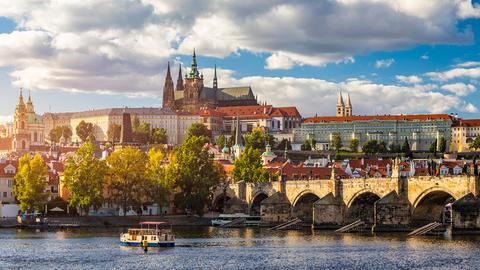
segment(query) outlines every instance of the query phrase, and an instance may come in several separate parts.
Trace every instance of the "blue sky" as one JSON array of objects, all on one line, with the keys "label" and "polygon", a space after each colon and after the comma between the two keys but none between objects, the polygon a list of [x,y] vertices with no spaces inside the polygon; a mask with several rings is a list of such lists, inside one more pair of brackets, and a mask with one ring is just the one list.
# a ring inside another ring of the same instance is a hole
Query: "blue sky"
[{"label": "blue sky", "polygon": [[351,95],[355,114],[442,113],[456,113],[466,118],[480,118],[480,95],[478,91],[480,76],[480,8],[477,0],[400,1],[346,0],[324,1],[250,1],[234,2],[181,0],[174,5],[168,1],[141,0],[137,1],[90,1],[86,3],[38,2],[20,0],[0,2],[0,122],[13,114],[20,86],[31,92],[38,113],[86,110],[96,108],[131,106],[140,107],[160,106],[167,60],[172,63],[173,76],[176,77],[178,63],[190,65],[192,48],[196,48],[199,65],[205,76],[205,83],[210,86],[214,64],[218,65],[220,86],[250,85],[260,100],[279,106],[297,106],[304,116],[333,114],[337,92]]}]

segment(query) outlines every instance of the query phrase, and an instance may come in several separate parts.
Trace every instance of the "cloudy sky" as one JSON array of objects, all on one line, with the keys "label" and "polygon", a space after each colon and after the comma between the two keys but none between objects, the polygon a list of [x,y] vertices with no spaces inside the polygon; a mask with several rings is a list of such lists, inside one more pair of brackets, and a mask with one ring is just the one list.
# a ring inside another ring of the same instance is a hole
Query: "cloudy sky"
[{"label": "cloudy sky", "polygon": [[12,115],[20,87],[31,91],[38,113],[86,110],[96,108],[134,106],[160,106],[167,60],[172,63],[175,78],[180,63],[189,66],[192,49],[196,47],[200,68],[204,72],[207,86],[212,83],[213,66],[217,64],[219,71],[219,87],[250,85],[261,100],[277,106],[295,105],[305,117],[315,115],[333,115],[337,92],[349,93],[354,107],[354,114],[457,113],[466,118],[480,118],[480,5],[478,0],[320,0],[316,1],[296,0],[246,0],[238,1],[208,0],[92,0],[74,1],[52,0],[1,0],[0,8],[0,122]]}]

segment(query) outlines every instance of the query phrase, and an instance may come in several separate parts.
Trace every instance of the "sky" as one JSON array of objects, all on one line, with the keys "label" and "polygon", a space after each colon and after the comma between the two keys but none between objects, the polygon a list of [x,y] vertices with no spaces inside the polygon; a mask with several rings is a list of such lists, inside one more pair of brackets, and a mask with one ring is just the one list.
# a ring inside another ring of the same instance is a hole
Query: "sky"
[{"label": "sky", "polygon": [[211,85],[215,64],[219,77],[219,87],[251,86],[260,101],[277,106],[296,106],[304,117],[334,114],[338,92],[350,95],[354,114],[458,113],[462,118],[480,118],[480,0],[321,0],[317,1],[295,0],[251,0],[233,1],[211,0],[87,0],[79,1],[1,0],[0,5],[0,123],[10,119],[18,99],[19,89],[23,87],[25,96],[31,93],[37,113],[76,111],[113,107],[160,107],[167,62],[172,64],[172,76],[176,79],[179,64],[187,71],[191,61],[192,49],[196,50],[200,70],[204,75],[206,86]]}]

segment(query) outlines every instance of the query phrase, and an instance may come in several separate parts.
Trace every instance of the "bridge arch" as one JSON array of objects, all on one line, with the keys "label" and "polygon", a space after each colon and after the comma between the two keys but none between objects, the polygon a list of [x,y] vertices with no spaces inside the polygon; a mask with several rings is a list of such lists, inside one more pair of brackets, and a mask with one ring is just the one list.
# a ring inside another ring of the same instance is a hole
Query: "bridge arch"
[{"label": "bridge arch", "polygon": [[253,197],[250,207],[250,215],[254,216],[258,216],[262,213],[260,213],[261,202],[265,199],[269,197],[266,193],[262,191],[257,191]]},{"label": "bridge arch", "polygon": [[445,206],[446,204],[454,202],[457,198],[454,193],[447,189],[442,187],[432,187],[422,192],[415,200],[413,204],[412,210],[411,221],[412,225],[417,226],[421,226],[433,222],[443,222]]},{"label": "bridge arch", "polygon": [[368,224],[374,224],[374,203],[382,197],[371,189],[364,189],[356,193],[355,193],[347,204],[345,220],[348,223],[352,222],[356,220],[360,219]]},{"label": "bridge arch", "polygon": [[225,203],[229,201],[232,197],[227,193],[226,192],[225,197],[223,193],[214,198],[212,205],[212,210],[216,212],[220,212],[220,213],[224,212]]},{"label": "bridge arch", "polygon": [[306,190],[297,195],[297,196],[294,201],[292,209],[292,215],[300,219],[305,222],[312,222],[313,220],[313,205],[316,201],[320,199],[320,197],[314,193],[315,192],[308,190]]}]

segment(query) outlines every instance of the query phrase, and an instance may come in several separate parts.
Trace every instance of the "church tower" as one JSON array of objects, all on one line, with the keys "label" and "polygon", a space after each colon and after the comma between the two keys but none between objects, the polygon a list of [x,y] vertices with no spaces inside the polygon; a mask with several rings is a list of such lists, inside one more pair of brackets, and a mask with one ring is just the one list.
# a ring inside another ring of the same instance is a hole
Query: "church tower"
[{"label": "church tower", "polygon": [[338,98],[336,108],[336,115],[337,117],[341,117],[345,116],[345,104],[344,104],[341,92],[338,93]]},{"label": "church tower", "polygon": [[201,105],[200,98],[201,93],[204,87],[203,80],[203,75],[200,75],[198,70],[196,58],[195,49],[193,51],[191,67],[190,71],[187,76],[185,80],[185,87],[183,99],[184,99],[183,104],[183,109],[190,112],[196,112],[200,109]]},{"label": "church tower", "polygon": [[213,85],[213,89],[218,89],[217,73],[216,65],[215,64],[214,71]]},{"label": "church tower", "polygon": [[351,102],[350,96],[351,95],[347,94],[347,99],[345,109],[345,116],[352,116],[353,114],[353,110]]},{"label": "church tower", "polygon": [[173,81],[171,77],[169,61],[168,63],[167,70],[167,74],[165,80],[163,91],[163,96],[162,107],[164,108],[168,108],[173,109],[175,104],[174,91],[174,86]]},{"label": "church tower", "polygon": [[[19,153],[24,153],[29,150],[30,140],[30,135],[28,129],[28,116],[27,107],[24,102],[23,96],[22,89],[20,89],[20,93],[14,116],[13,144],[12,147],[13,150]],[[29,97],[29,102],[33,110],[33,105]]]}]

